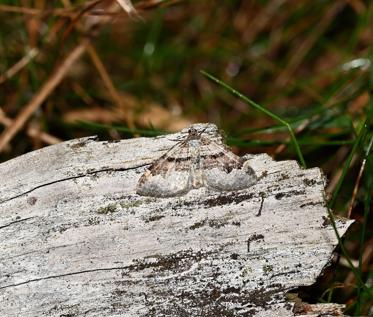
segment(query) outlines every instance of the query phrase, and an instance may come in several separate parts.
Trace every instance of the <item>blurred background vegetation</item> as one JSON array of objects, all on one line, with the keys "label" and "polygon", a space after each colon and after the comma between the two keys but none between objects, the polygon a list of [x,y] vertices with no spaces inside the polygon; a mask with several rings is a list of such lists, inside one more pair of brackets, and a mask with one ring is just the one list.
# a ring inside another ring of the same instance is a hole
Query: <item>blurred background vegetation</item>
[{"label": "blurred background vegetation", "polygon": [[[373,224],[370,210],[372,205],[373,163],[371,155],[373,102],[372,96],[373,72],[372,64],[373,22],[373,2],[360,0],[275,0],[177,1],[79,0],[0,0],[0,160],[4,161],[33,150],[69,139],[96,134],[102,139],[118,139],[153,135],[179,130],[194,122],[213,122],[226,131],[228,144],[239,154],[266,152],[276,159],[300,159],[289,137],[288,126],[293,129],[307,167],[321,167],[329,180],[327,195],[335,216],[354,218],[356,222],[337,251],[338,256],[315,285],[299,290],[301,298],[309,302],[334,302],[347,304],[346,314],[373,316]],[[258,109],[200,72],[206,71],[264,108]],[[273,115],[278,116],[287,126],[275,120]]]}]

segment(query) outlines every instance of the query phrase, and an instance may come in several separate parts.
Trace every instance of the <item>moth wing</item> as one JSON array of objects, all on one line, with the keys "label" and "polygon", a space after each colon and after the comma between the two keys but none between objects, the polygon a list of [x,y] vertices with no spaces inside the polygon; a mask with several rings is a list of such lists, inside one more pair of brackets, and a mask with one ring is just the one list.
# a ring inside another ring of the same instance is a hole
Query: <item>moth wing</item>
[{"label": "moth wing", "polygon": [[181,142],[172,148],[165,154],[155,161],[149,168],[140,178],[138,182],[136,191],[138,195],[157,197],[170,197],[182,195],[191,189],[190,169],[189,148],[185,142]]},{"label": "moth wing", "polygon": [[222,191],[229,191],[238,190],[250,187],[257,182],[257,177],[254,171],[245,160],[231,152],[228,148],[213,141],[204,139],[201,149],[201,153],[203,176],[204,181],[207,187]]}]

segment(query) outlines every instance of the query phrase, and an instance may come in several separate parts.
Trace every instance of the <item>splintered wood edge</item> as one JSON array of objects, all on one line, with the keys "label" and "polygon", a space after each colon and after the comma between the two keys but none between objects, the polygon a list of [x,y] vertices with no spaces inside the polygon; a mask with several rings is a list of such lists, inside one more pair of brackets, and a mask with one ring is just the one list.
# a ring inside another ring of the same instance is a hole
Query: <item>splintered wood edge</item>
[{"label": "splintered wood edge", "polygon": [[320,316],[327,317],[341,317],[345,316],[343,313],[344,308],[345,310],[345,305],[329,303],[323,304],[312,304],[302,303],[294,309],[294,313],[296,317],[322,317]]},{"label": "splintered wood edge", "polygon": [[[149,139],[143,138],[111,142],[98,142],[94,137],[73,140],[32,152],[0,165],[0,175],[4,176],[4,183],[0,190],[0,235],[3,257],[0,266],[0,298],[7,316],[21,316],[20,307],[35,315],[48,312],[52,315],[88,312],[86,316],[114,315],[126,312],[127,316],[156,316],[171,310],[176,317],[182,310],[193,316],[199,308],[216,316],[239,316],[244,313],[250,316],[293,316],[294,304],[283,299],[285,293],[300,286],[312,284],[329,261],[337,240],[328,219],[324,198],[325,179],[319,169],[302,170],[295,161],[274,162],[268,155],[247,155],[250,164],[261,180],[251,188],[238,192],[222,193],[210,192],[204,189],[192,191],[185,196],[168,199],[146,198],[135,194],[136,182],[145,168],[186,134],[177,134]],[[336,223],[341,236],[352,222],[345,219],[338,219]],[[147,295],[147,305],[140,304],[143,292]],[[180,291],[188,295],[180,302]],[[26,296],[30,291],[34,294],[32,301]],[[147,281],[146,287],[139,281]],[[57,287],[58,291],[51,293]]]}]

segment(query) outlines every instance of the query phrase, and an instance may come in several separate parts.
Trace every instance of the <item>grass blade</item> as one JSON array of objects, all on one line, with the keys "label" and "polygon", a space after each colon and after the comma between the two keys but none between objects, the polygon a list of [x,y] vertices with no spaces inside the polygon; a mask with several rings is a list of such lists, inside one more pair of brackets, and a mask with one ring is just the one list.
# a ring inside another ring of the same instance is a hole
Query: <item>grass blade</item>
[{"label": "grass blade", "polygon": [[360,129],[351,151],[347,159],[343,168],[341,177],[339,179],[335,189],[332,195],[332,197],[328,204],[328,207],[331,208],[333,207],[337,198],[343,182],[347,173],[353,157],[362,141],[365,137],[368,130],[368,129],[367,125],[365,120]]},{"label": "grass blade", "polygon": [[249,105],[267,115],[276,121],[277,121],[286,127],[290,135],[292,142],[301,164],[304,167],[306,167],[306,164],[298,142],[295,136],[294,132],[289,123],[270,111],[256,103],[227,84],[205,71],[201,70],[201,73],[208,78],[218,84],[222,86],[226,89],[231,93],[244,101]]}]

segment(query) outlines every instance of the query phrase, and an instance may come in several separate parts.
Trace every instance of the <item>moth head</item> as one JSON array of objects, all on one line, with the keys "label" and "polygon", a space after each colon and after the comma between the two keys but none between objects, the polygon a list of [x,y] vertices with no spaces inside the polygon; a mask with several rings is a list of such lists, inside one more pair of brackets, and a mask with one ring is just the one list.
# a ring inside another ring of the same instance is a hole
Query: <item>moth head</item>
[{"label": "moth head", "polygon": [[199,137],[199,133],[198,132],[195,128],[191,127],[188,131],[188,138],[191,139],[195,139]]},{"label": "moth head", "polygon": [[206,129],[205,127],[203,130],[199,131],[193,127],[191,127],[190,129],[189,127],[188,134],[188,140],[196,140],[200,139],[202,134]]}]

